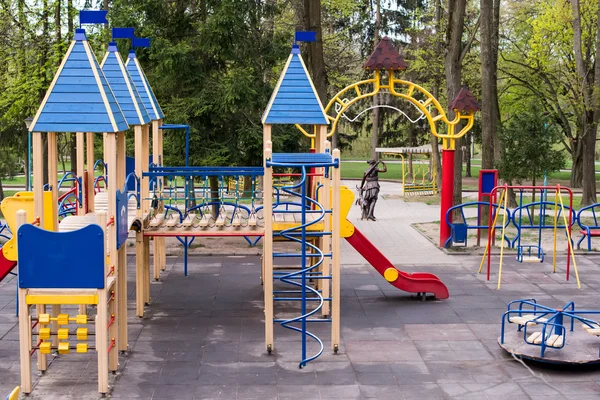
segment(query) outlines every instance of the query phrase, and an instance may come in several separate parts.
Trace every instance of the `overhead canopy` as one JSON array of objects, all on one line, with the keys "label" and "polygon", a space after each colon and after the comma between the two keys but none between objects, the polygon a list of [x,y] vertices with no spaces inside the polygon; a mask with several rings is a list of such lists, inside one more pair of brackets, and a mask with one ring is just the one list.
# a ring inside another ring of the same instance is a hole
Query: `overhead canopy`
[{"label": "overhead canopy", "polygon": [[300,55],[300,50],[295,44],[294,46],[262,118],[262,124],[307,124],[328,125],[328,120],[320,100],[304,63]]},{"label": "overhead canopy", "polygon": [[152,90],[136,55],[134,50],[131,50],[128,57],[126,64],[127,69],[132,79],[151,120],[156,120],[163,119],[164,115]]},{"label": "overhead canopy", "polygon": [[49,88],[30,126],[30,132],[91,132],[95,133],[112,132],[120,132],[128,129],[128,124],[88,43],[83,29],[77,29],[73,40],[59,67]]},{"label": "overhead canopy", "polygon": [[109,45],[108,50],[102,62],[101,67],[112,90],[129,125],[143,125],[149,123],[150,119],[132,79],[126,69],[118,50],[116,43],[112,42]]}]

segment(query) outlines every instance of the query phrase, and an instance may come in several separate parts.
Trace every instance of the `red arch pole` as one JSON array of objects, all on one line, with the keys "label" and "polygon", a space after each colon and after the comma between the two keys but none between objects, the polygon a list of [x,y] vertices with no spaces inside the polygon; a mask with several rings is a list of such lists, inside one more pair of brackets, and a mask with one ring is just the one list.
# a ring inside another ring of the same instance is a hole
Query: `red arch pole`
[{"label": "red arch pole", "polygon": [[444,247],[446,240],[451,236],[451,230],[446,218],[447,211],[452,207],[453,200],[454,178],[455,150],[443,149],[442,152],[442,181],[440,211],[441,209],[440,220],[440,247]]}]

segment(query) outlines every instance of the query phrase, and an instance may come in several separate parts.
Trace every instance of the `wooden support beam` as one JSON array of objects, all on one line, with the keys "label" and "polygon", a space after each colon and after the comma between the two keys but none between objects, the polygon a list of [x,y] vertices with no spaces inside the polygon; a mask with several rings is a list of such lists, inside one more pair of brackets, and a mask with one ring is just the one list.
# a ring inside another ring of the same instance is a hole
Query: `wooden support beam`
[{"label": "wooden support beam", "polygon": [[88,132],[86,135],[86,152],[87,174],[87,194],[86,198],[87,204],[87,211],[89,212],[94,211],[94,194],[95,196],[94,182],[95,178],[94,173],[94,166],[95,162],[94,153],[94,133]]},{"label": "wooden support beam", "polygon": [[334,149],[332,155],[340,161],[340,167],[336,168],[332,168],[332,241],[331,249],[332,253],[332,309],[331,313],[332,323],[332,350],[338,352],[340,345],[340,259],[341,261],[340,230],[341,219],[340,210],[340,191],[341,167],[340,150]]},{"label": "wooden support beam", "polygon": [[[48,183],[50,186],[52,194],[52,204],[58,205],[59,190],[58,183],[58,138],[56,132],[47,132],[48,174]],[[61,313],[61,305],[56,304],[51,306],[51,315],[54,319]],[[47,215],[44,217],[52,219],[52,225],[55,230],[58,230],[58,213],[53,213],[53,215]],[[57,321],[52,321],[51,326],[52,331],[56,332],[59,328]],[[58,346],[58,336],[52,336],[52,346]]]},{"label": "wooden support beam", "polygon": [[[116,218],[117,211],[116,196],[116,191],[118,187],[119,177],[119,164],[117,154],[117,133],[104,133],[104,160],[108,169],[108,185],[107,189],[108,195],[108,218],[112,219]],[[117,282],[114,288],[115,296],[111,303],[116,311],[119,309],[119,292],[120,288],[118,279],[120,266],[116,240],[117,232],[117,228],[115,222],[108,227],[108,249],[110,262],[114,268],[114,273],[117,278]],[[115,320],[111,325],[109,331],[109,340],[115,339],[117,349],[119,346],[119,331],[118,327],[120,322],[117,314],[115,311]],[[109,364],[108,368],[112,371],[117,370],[117,357],[109,357]],[[106,297],[111,294],[105,293]]]},{"label": "wooden support beam", "polygon": [[[158,281],[160,277],[160,271],[165,269],[166,265],[166,258],[165,239],[162,237],[154,237],[154,272],[153,276],[155,281]],[[159,128],[162,122],[161,120],[154,120],[152,123],[152,145],[153,163],[157,165],[163,165],[162,156],[162,132]],[[160,199],[158,212],[163,212],[163,201]],[[157,181],[162,180],[161,178],[157,178]]]},{"label": "wooden support beam", "polygon": [[[118,329],[118,351],[128,351],[128,345],[127,296],[127,245],[125,242],[118,251],[118,272],[117,276],[118,282],[117,300],[118,307],[117,311]],[[117,182],[119,191],[124,189],[126,175],[126,143],[125,132],[119,132],[117,135]]]},{"label": "wooden support beam", "polygon": [[[31,357],[30,352],[32,347],[31,338],[31,329],[30,306],[27,304],[26,299],[27,289],[18,288],[18,296],[19,312],[18,316],[19,320],[19,338],[20,360],[21,386],[22,393],[31,393],[32,389]],[[16,216],[17,230],[26,223],[26,213],[22,210],[18,210]],[[18,235],[15,234],[16,244],[18,248]]]},{"label": "wooden support beam", "polygon": [[[331,209],[331,175],[327,178],[323,177],[322,180],[323,185],[320,196],[322,206],[325,211]],[[330,235],[326,235],[322,237],[320,249],[326,254],[331,253],[331,241],[332,239]],[[328,276],[330,273],[331,257],[325,257],[321,266],[322,276]],[[324,298],[328,298],[330,295],[330,280],[322,280],[320,286],[322,290],[322,294]],[[324,215],[324,232],[331,232],[331,217],[327,214]],[[322,316],[330,316],[330,301],[325,301],[322,308]],[[331,146],[329,142],[325,140],[324,147],[324,151],[331,151]],[[324,131],[326,136],[327,131],[327,126],[320,126],[320,131]]]},{"label": "wooden support beam", "polygon": [[76,173],[77,177],[82,179],[82,186],[80,187],[81,193],[81,204],[77,208],[77,216],[85,215],[87,212],[87,193],[85,189],[85,179],[86,181],[85,172],[85,136],[83,132],[76,132],[76,152],[77,160],[76,167]]},{"label": "wooden support beam", "polygon": [[263,240],[263,263],[264,267],[263,282],[265,310],[265,340],[266,350],[270,352],[274,351],[274,330],[273,321],[274,317],[273,302],[273,241],[272,216],[273,212],[272,208],[273,190],[273,173],[272,168],[266,168],[267,160],[271,158],[272,154],[271,129],[271,125],[263,125],[264,157],[263,163],[265,170],[263,181],[263,206],[264,228],[265,234]]}]

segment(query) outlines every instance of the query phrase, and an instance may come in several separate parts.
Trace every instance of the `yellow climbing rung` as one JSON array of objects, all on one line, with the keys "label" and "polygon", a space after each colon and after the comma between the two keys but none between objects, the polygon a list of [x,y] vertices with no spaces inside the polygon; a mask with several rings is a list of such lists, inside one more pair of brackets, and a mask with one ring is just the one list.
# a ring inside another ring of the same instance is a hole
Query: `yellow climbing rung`
[{"label": "yellow climbing rung", "polygon": [[39,339],[43,340],[47,340],[50,339],[51,334],[50,329],[51,328],[40,328],[39,331]]},{"label": "yellow climbing rung", "polygon": [[87,340],[88,336],[88,328],[78,328],[76,332],[78,341],[79,340]]},{"label": "yellow climbing rung", "polygon": [[48,314],[40,314],[38,318],[38,320],[39,324],[43,325],[44,324],[49,324],[50,322],[50,315]]},{"label": "yellow climbing rung", "polygon": [[86,314],[80,314],[76,316],[75,320],[76,324],[87,324],[88,322],[88,315]]},{"label": "yellow climbing rung", "polygon": [[39,350],[41,354],[50,354],[51,352],[51,342],[42,342],[39,347]]},{"label": "yellow climbing rung", "polygon": [[87,353],[88,351],[88,344],[86,343],[78,343],[76,347],[76,352],[79,353]]},{"label": "yellow climbing rung", "polygon": [[69,329],[67,328],[59,328],[58,331],[57,335],[59,340],[68,340],[69,336]]},{"label": "yellow climbing rung", "polygon": [[59,354],[69,354],[70,350],[70,347],[69,342],[59,342],[58,346],[58,350]]},{"label": "yellow climbing rung", "polygon": [[67,314],[59,314],[56,320],[59,325],[68,325],[69,321],[69,315]]},{"label": "yellow climbing rung", "polygon": [[29,305],[41,304],[48,305],[92,305],[98,303],[98,296],[95,294],[76,294],[72,295],[64,294],[60,295],[40,294],[28,294],[26,297],[26,303]]}]

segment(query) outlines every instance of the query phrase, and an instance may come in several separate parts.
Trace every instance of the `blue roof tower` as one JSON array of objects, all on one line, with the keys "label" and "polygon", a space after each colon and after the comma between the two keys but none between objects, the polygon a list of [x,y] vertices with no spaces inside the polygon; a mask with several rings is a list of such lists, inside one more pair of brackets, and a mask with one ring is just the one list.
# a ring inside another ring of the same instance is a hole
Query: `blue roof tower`
[{"label": "blue roof tower", "polygon": [[327,117],[305,65],[300,55],[300,50],[298,46],[294,45],[281,75],[265,111],[262,118],[262,124],[303,124],[326,125],[329,123]]},{"label": "blue roof tower", "polygon": [[107,51],[101,64],[101,67],[112,90],[129,125],[143,125],[150,122],[150,118],[129,73],[128,74],[115,42],[110,42]]},{"label": "blue roof tower", "polygon": [[153,92],[137,58],[134,50],[131,50],[129,54],[128,59],[126,62],[126,67],[139,93],[143,103],[149,115],[151,120],[156,120],[163,119],[164,115]]},{"label": "blue roof tower", "polygon": [[34,118],[30,127],[30,132],[91,132],[95,133],[114,132],[120,132],[128,129],[128,124],[102,71],[88,43],[83,29],[77,29],[74,37]]}]

